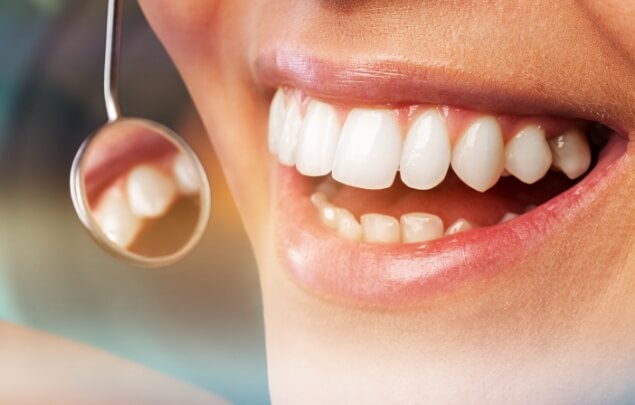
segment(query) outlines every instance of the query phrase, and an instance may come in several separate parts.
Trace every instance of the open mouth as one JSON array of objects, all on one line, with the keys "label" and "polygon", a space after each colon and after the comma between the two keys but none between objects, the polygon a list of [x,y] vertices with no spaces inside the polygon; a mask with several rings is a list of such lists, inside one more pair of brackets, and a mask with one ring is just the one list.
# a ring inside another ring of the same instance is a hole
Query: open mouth
[{"label": "open mouth", "polygon": [[549,114],[494,112],[436,104],[382,102],[373,97],[367,104],[360,98],[337,98],[337,91],[322,98],[312,87],[293,86],[293,80],[274,82],[276,91],[271,101],[267,144],[274,161],[274,190],[279,228],[276,244],[285,267],[299,284],[318,296],[368,305],[382,305],[411,302],[424,296],[509,267],[519,253],[538,245],[583,215],[608,183],[627,147],[627,139],[600,123],[580,118],[567,118]]}]

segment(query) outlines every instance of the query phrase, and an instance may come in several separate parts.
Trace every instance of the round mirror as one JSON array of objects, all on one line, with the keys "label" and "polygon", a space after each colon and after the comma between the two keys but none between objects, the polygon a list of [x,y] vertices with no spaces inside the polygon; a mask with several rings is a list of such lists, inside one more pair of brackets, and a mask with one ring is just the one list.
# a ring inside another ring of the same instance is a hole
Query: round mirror
[{"label": "round mirror", "polygon": [[200,239],[208,222],[211,203],[210,187],[202,165],[190,147],[177,135],[168,129],[156,123],[137,118],[123,118],[107,124],[83,143],[74,160],[71,175],[71,191],[73,202],[81,220],[96,240],[110,251],[138,265],[152,267],[167,265],[176,261],[189,252]]}]

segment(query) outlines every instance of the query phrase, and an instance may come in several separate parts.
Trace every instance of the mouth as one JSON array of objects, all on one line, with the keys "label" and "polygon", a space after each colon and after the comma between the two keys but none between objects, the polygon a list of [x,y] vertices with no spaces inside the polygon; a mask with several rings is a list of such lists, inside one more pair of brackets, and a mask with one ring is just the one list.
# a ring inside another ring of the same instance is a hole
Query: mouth
[{"label": "mouth", "polygon": [[[276,243],[279,256],[292,279],[307,291],[322,298],[370,306],[406,305],[504,272],[514,261],[558,235],[565,237],[567,227],[589,214],[591,207],[618,171],[628,145],[627,138],[616,132],[614,122],[598,122],[583,114],[564,113],[556,103],[545,104],[542,110],[533,102],[523,104],[522,94],[514,94],[506,109],[490,110],[481,107],[505,105],[500,97],[485,96],[468,106],[477,96],[439,103],[440,85],[435,81],[429,100],[419,100],[410,89],[401,100],[395,91],[405,88],[401,78],[396,84],[368,75],[357,75],[350,81],[351,68],[327,69],[332,78],[321,87],[315,79],[324,71],[322,62],[296,60],[287,66],[279,59],[265,68],[264,81],[273,87],[268,126],[268,147],[271,157],[277,232]],[[340,78],[372,90],[352,90],[349,85],[337,86]],[[307,68],[298,75],[298,65]]]}]

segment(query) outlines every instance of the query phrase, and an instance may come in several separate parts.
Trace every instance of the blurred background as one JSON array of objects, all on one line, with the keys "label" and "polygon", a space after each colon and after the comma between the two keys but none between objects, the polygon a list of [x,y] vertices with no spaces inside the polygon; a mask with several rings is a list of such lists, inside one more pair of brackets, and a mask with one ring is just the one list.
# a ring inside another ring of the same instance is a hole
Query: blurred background
[{"label": "blurred background", "polygon": [[92,241],[75,216],[68,192],[68,176],[74,153],[85,137],[106,121],[102,91],[106,1],[58,0],[0,0],[0,319],[85,343],[216,393],[236,404],[268,403],[261,301],[255,264],[240,221],[206,135],[177,72],[147,24],[135,1],[125,1],[121,89],[123,114],[149,118],[169,126],[185,137],[201,156],[213,186],[213,216],[204,240],[187,259],[167,269],[145,270],[129,267],[108,256]]}]

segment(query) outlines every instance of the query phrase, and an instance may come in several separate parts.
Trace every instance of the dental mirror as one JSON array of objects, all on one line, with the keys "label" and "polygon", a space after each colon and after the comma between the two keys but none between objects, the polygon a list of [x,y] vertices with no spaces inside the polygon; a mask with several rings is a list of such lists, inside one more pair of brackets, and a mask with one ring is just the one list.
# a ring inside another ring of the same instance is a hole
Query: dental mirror
[{"label": "dental mirror", "polygon": [[111,253],[136,265],[147,267],[157,267],[174,263],[188,253],[202,237],[210,216],[211,190],[204,169],[195,153],[180,136],[160,124],[145,119],[121,117],[118,96],[118,72],[123,0],[109,0],[104,81],[104,91],[109,122],[84,141],[77,153],[72,166],[70,180],[71,197],[78,216],[95,240]]}]

